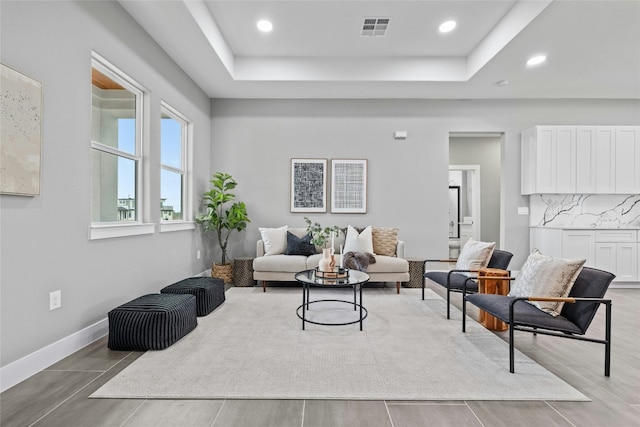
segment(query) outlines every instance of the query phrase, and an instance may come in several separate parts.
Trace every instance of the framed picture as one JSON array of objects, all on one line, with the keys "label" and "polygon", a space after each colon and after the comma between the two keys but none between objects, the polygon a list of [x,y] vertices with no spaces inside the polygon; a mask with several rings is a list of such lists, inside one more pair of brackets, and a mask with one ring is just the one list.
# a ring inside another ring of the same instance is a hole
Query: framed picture
[{"label": "framed picture", "polygon": [[0,85],[2,92],[0,122],[0,165],[0,193],[27,196],[35,196],[40,194],[41,157],[42,89],[41,83],[7,66],[0,64],[0,72],[1,78]]},{"label": "framed picture", "polygon": [[367,159],[358,160],[350,159],[332,159],[331,162],[331,213],[367,213]]},{"label": "framed picture", "polygon": [[327,192],[327,159],[291,159],[291,212],[326,212]]}]

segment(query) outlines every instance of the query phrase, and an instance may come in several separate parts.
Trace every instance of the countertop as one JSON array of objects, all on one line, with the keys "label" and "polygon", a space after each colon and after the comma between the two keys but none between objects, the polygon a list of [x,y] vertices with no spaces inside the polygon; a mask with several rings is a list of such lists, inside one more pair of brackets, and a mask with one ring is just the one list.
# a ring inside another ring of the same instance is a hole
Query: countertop
[{"label": "countertop", "polygon": [[588,226],[546,226],[534,225],[529,228],[552,229],[572,229],[595,230],[640,230],[640,226],[634,226],[612,227]]}]

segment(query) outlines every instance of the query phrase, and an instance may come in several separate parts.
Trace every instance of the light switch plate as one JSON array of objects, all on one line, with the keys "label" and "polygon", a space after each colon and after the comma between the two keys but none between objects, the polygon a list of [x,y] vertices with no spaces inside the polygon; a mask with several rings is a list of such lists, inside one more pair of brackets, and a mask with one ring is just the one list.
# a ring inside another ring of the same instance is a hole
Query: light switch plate
[{"label": "light switch plate", "polygon": [[529,208],[527,207],[518,207],[517,210],[518,215],[529,215]]}]

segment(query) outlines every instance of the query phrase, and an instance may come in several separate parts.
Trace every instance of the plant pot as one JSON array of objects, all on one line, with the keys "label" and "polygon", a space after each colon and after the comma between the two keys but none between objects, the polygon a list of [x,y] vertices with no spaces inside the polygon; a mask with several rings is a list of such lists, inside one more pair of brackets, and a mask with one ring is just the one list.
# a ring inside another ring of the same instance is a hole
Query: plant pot
[{"label": "plant pot", "polygon": [[233,264],[213,264],[211,271],[211,276],[217,278],[222,279],[225,284],[229,284],[233,283]]}]

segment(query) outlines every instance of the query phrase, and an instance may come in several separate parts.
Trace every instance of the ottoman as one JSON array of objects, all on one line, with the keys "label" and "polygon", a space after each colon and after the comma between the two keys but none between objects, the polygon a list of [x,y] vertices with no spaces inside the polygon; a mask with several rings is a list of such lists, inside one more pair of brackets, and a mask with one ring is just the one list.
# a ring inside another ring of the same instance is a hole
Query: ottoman
[{"label": "ottoman", "polygon": [[225,301],[225,286],[222,279],[210,277],[192,277],[175,283],[166,287],[161,290],[161,294],[190,294],[196,296],[196,310],[197,316],[205,316],[212,312],[217,307]]},{"label": "ottoman", "polygon": [[192,295],[148,294],[135,299],[112,310],[108,314],[109,331],[108,348],[115,350],[160,350],[168,347],[193,330],[197,326],[196,307],[196,298]]}]

